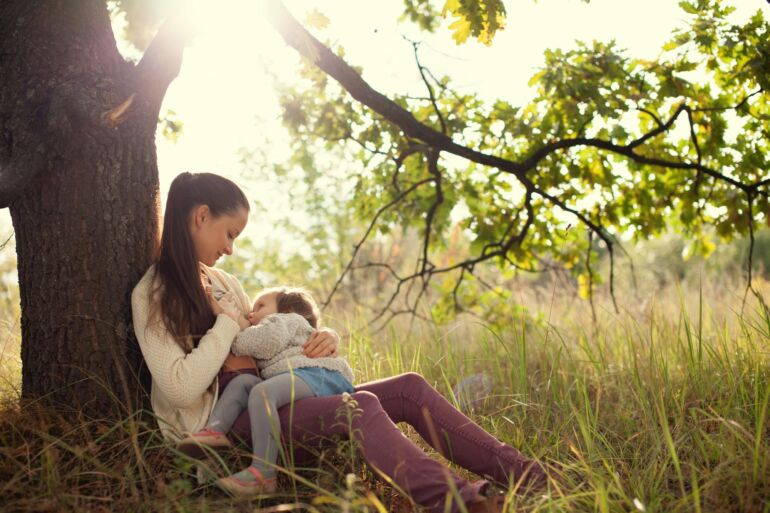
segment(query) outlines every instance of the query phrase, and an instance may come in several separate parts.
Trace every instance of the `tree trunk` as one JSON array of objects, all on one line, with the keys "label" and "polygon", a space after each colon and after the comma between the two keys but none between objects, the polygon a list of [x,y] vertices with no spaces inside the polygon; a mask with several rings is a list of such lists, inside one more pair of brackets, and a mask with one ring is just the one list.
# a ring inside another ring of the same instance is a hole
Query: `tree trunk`
[{"label": "tree trunk", "polygon": [[[15,231],[21,300],[22,356],[22,395],[24,399],[44,398],[45,402],[69,406],[97,416],[123,414],[138,406],[141,358],[131,327],[130,292],[150,264],[158,237],[158,173],[154,140],[157,117],[165,86],[148,95],[139,80],[138,66],[124,61],[117,50],[104,0],[3,1],[0,12],[0,207],[9,206]],[[124,121],[116,125],[105,121],[104,114],[133,96]]]}]

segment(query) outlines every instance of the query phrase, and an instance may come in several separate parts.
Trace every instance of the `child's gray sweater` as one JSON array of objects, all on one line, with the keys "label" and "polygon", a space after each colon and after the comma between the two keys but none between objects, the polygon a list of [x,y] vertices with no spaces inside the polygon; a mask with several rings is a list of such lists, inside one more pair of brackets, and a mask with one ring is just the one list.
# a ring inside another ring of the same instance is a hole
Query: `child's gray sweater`
[{"label": "child's gray sweater", "polygon": [[340,372],[352,383],[353,377],[352,370],[344,358],[338,357],[309,358],[302,354],[302,349],[309,336],[314,330],[305,318],[300,315],[293,313],[284,314],[279,313],[268,315],[258,325],[249,327],[237,334],[231,350],[237,356],[249,355],[255,358],[262,378],[267,379],[283,372],[288,372],[290,368],[295,369],[303,367],[319,367]]}]

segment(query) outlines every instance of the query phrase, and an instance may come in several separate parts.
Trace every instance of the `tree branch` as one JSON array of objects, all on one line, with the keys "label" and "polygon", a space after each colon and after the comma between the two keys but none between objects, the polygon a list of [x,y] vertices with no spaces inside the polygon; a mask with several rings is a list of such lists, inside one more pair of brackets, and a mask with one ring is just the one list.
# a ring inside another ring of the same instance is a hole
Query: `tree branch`
[{"label": "tree branch", "polygon": [[535,192],[558,206],[562,209],[576,216],[581,222],[602,239],[608,251],[610,259],[610,278],[609,282],[610,288],[610,293],[616,312],[619,311],[614,290],[614,244],[621,245],[617,241],[613,241],[611,236],[606,232],[602,226],[597,224],[590,220],[587,216],[568,206],[561,200],[543,191],[535,190]]},{"label": "tree branch", "polygon": [[593,231],[588,231],[588,246],[586,256],[586,261],[585,265],[588,275],[588,297],[591,310],[594,329],[598,326],[593,291],[594,273],[591,264],[591,259],[593,240]]},{"label": "tree branch", "polygon": [[433,89],[427,79],[425,73],[425,69],[422,65],[419,59],[418,50],[419,43],[412,41],[408,41],[412,44],[416,63],[422,79],[429,93],[430,101],[439,120],[441,127],[441,133],[445,135],[447,134],[447,128],[442,114],[438,106]]},{"label": "tree branch", "polygon": [[742,311],[745,306],[748,293],[750,290],[761,305],[763,312],[766,316],[770,315],[770,308],[766,303],[763,296],[760,291],[755,288],[753,282],[753,255],[755,242],[753,212],[753,194],[748,191],[747,197],[748,208],[747,209],[748,223],[750,242],[747,260],[747,286],[743,298]]},{"label": "tree branch", "polygon": [[189,19],[183,14],[177,14],[164,21],[136,68],[137,76],[138,93],[144,96],[149,103],[151,112],[156,120],[168,86],[178,75],[181,68],[184,48],[188,44],[192,34],[192,28]]},{"label": "tree branch", "polygon": [[433,182],[436,189],[435,199],[428,211],[426,215],[424,240],[423,249],[422,273],[424,276],[429,264],[428,258],[431,230],[434,216],[439,206],[443,203],[444,199],[442,188],[442,176],[438,168],[437,162],[440,154],[439,150],[431,150],[428,156],[428,168],[430,173],[433,177]]},{"label": "tree branch", "polygon": [[663,123],[657,115],[651,111],[643,108],[638,108],[635,110],[639,110],[639,111],[647,114],[651,117],[652,117],[658,126],[659,127],[663,126]]},{"label": "tree branch", "polygon": [[[680,104],[665,123],[651,111],[639,108],[654,119],[657,126],[627,144],[617,144],[612,141],[589,137],[577,137],[548,142],[530,154],[526,159],[517,162],[481,152],[454,142],[446,131],[447,127],[423,68],[418,59],[418,66],[441,126],[441,133],[419,121],[408,111],[371,87],[356,71],[308,32],[285,8],[279,0],[268,0],[270,21],[288,44],[338,82],[355,99],[401,129],[407,138],[422,141],[429,149],[416,149],[412,147],[395,159],[396,169],[393,179],[394,189],[399,190],[396,174],[406,156],[420,150],[425,153],[431,167],[431,159],[442,152],[454,154],[470,161],[514,175],[529,194],[536,194],[575,216],[605,243],[610,257],[610,293],[617,312],[618,307],[614,291],[614,244],[621,246],[606,230],[602,223],[593,221],[535,183],[528,174],[536,169],[541,161],[555,152],[575,147],[591,147],[622,156],[639,164],[672,170],[695,171],[696,187],[705,175],[728,184],[750,195],[766,193],[758,189],[770,183],[770,178],[747,184],[703,164],[703,157],[696,133],[692,114],[694,110],[684,103]],[[389,311],[403,284],[418,277],[423,278],[423,293],[431,276],[462,268],[461,278],[478,263],[498,256],[509,261],[507,254],[515,244],[521,244],[534,217],[529,200],[527,222],[522,230],[506,242],[504,236],[499,243],[486,246],[482,255],[442,268],[430,267],[427,255],[433,216],[441,201],[439,183],[440,173],[431,171],[437,183],[437,197],[426,215],[426,227],[422,253],[422,265],[411,275],[399,279],[394,293],[376,320]],[[669,131],[683,112],[687,114],[690,125],[690,139],[697,156],[695,161],[677,160],[648,156],[636,152],[650,140]],[[755,92],[745,98],[733,108],[741,108]],[[486,252],[487,248],[496,248],[496,251]]]},{"label": "tree branch", "polygon": [[427,151],[427,146],[420,144],[411,144],[397,156],[393,158],[395,165],[395,169],[392,178],[392,184],[396,192],[400,192],[400,187],[398,183],[398,173],[405,160],[407,158],[415,153]]},{"label": "tree branch", "polygon": [[0,251],[4,250],[12,238],[13,238],[15,234],[16,233],[12,231],[12,232],[5,241],[1,244],[0,245]]},{"label": "tree branch", "polygon": [[619,145],[601,139],[580,137],[561,140],[543,146],[531,156],[521,163],[482,153],[456,143],[447,136],[419,122],[412,114],[369,86],[356,71],[313,36],[292,17],[279,0],[268,0],[270,21],[279,32],[287,43],[340,83],[353,97],[402,129],[407,136],[418,139],[440,150],[460,156],[476,163],[496,168],[514,175],[526,186],[529,182],[526,173],[534,169],[540,160],[557,150],[580,146],[596,147],[624,156],[638,163],[667,168],[701,172],[745,191],[756,189],[760,184],[745,184],[698,163],[672,161],[638,155],[633,150],[651,138],[669,129],[680,114],[690,108],[684,104],[680,105],[668,121],[636,140],[626,145]]},{"label": "tree branch", "polygon": [[445,135],[419,122],[411,113],[369,86],[356,71],[308,32],[286,9],[279,0],[268,0],[268,18],[288,44],[336,80],[357,100],[370,108],[403,130],[408,137],[418,139],[438,149],[452,153],[478,163],[506,170],[522,180],[526,180],[521,166],[511,161],[479,152],[458,144]]},{"label": "tree branch", "polygon": [[354,247],[353,253],[345,269],[340,275],[333,288],[321,306],[326,307],[330,302],[333,296],[344,278],[350,269],[361,247],[369,236],[380,216],[388,209],[397,204],[410,193],[419,187],[433,180],[432,178],[428,178],[414,184],[378,210],[369,225],[364,235]]},{"label": "tree branch", "polygon": [[692,110],[695,112],[707,112],[716,111],[737,110],[739,109],[748,102],[748,100],[754,96],[763,92],[763,88],[761,86],[759,89],[751,93],[746,95],[740,102],[733,106],[720,106],[708,107],[696,108]]}]

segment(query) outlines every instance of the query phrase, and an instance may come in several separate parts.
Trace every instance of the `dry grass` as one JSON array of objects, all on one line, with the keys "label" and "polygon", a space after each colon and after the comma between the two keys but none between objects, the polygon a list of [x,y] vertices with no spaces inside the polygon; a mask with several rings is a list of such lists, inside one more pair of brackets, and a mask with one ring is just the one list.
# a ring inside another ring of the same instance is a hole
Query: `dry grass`
[{"label": "dry grass", "polygon": [[[509,497],[509,511],[770,512],[770,348],[770,321],[751,298],[744,308],[741,288],[727,282],[703,281],[657,290],[640,290],[620,297],[618,314],[608,297],[596,298],[597,325],[592,325],[590,304],[573,298],[568,283],[529,289],[524,282],[514,293],[531,311],[512,315],[506,327],[492,327],[466,317],[447,327],[417,326],[408,333],[403,325],[373,337],[366,333],[366,322],[358,317],[337,318],[353,336],[346,352],[360,382],[406,371],[419,371],[453,401],[452,387],[464,377],[482,373],[493,383],[493,392],[471,416],[492,433],[528,453],[564,465],[564,475],[548,497]],[[10,511],[113,510],[124,511],[238,511],[283,504],[285,508],[324,511],[390,511],[410,509],[408,502],[371,476],[356,457],[328,453],[319,468],[299,470],[283,479],[283,493],[260,504],[229,499],[207,484],[198,484],[195,465],[162,441],[149,415],[128,418],[117,424],[70,416],[29,405],[20,410],[11,387],[4,389],[4,405],[0,419],[0,509]],[[18,387],[18,363],[11,355],[16,344],[11,321],[3,325],[3,373],[5,382]],[[224,462],[236,466],[240,455],[235,454]]]}]

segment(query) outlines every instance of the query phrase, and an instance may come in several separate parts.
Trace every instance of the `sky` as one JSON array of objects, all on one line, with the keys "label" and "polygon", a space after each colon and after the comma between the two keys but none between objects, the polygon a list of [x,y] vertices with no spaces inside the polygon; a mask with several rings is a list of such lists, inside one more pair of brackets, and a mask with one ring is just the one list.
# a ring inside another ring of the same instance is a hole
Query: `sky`
[{"label": "sky", "polygon": [[[421,41],[421,61],[436,75],[450,75],[459,90],[475,91],[487,99],[499,98],[521,105],[532,96],[526,83],[543,63],[543,51],[548,48],[572,48],[576,40],[616,40],[619,46],[628,49],[628,56],[654,59],[673,29],[684,25],[685,16],[674,0],[592,0],[589,4],[578,0],[519,0],[506,2],[507,16],[506,26],[489,47],[472,41],[460,46],[455,44],[445,22],[435,35],[422,33],[409,23],[398,23],[402,4],[401,0],[290,0],[285,3],[301,22],[315,8],[330,20],[326,29],[313,31],[321,39],[328,38],[344,46],[348,63],[364,67],[364,78],[372,87],[388,95],[397,92],[425,95],[408,39]],[[270,140],[270,160],[279,162],[288,152],[288,139],[282,130],[274,86],[276,80],[291,84],[298,60],[296,52],[284,43],[276,31],[265,21],[259,0],[192,0],[200,32],[186,51],[181,72],[168,89],[163,108],[174,111],[185,127],[175,142],[159,136],[157,142],[162,199],[172,178],[182,171],[212,171],[237,179],[243,171],[239,151],[264,142],[266,135]],[[770,5],[763,0],[731,0],[736,7],[735,19],[744,19],[760,9],[770,17]],[[0,210],[0,246],[12,232],[8,209]],[[254,197],[276,199],[269,182],[246,192]],[[246,236],[257,236],[270,222],[250,222]],[[120,49],[129,58],[138,54],[121,42]],[[114,26],[119,34],[122,20],[116,18]]]}]

